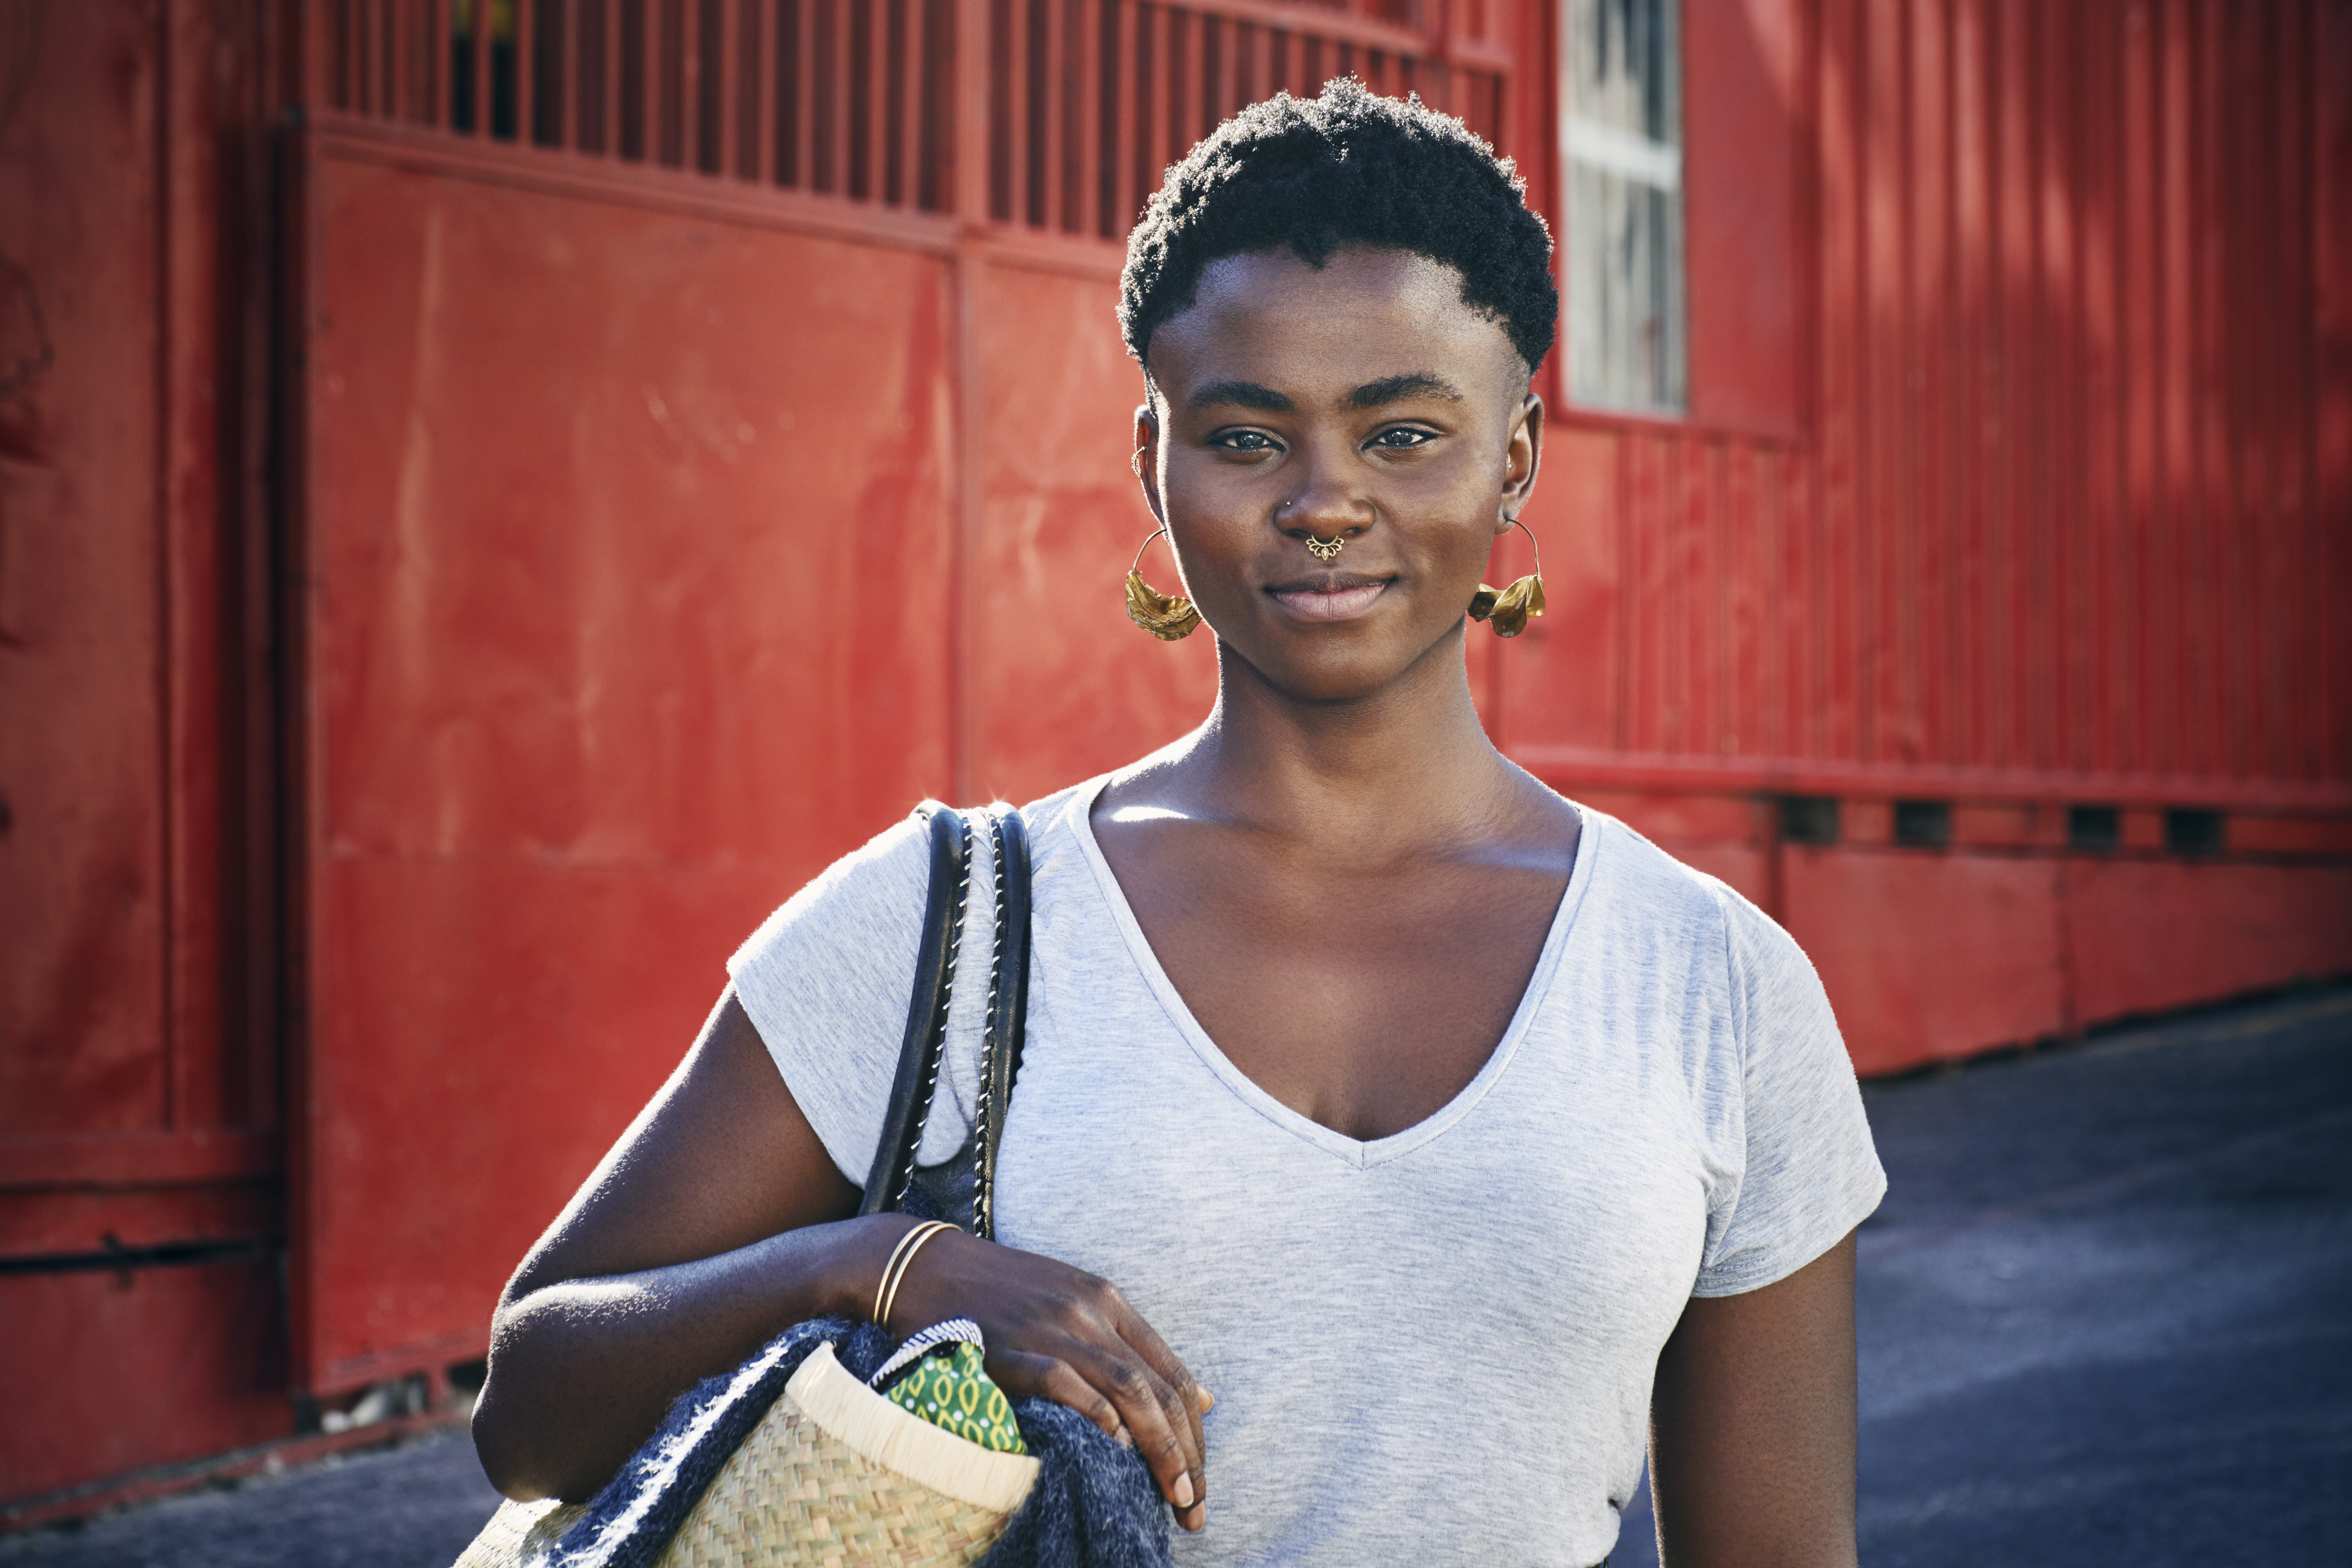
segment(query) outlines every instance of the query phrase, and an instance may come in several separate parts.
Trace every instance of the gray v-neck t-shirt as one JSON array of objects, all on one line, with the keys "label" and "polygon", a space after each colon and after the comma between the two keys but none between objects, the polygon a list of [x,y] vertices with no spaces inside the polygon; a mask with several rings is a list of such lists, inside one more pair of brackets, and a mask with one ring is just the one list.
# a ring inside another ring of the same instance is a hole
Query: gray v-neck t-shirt
[{"label": "gray v-neck t-shirt", "polygon": [[[1744,1293],[1779,1280],[1826,1251],[1876,1206],[1885,1187],[1850,1064],[1816,973],[1787,933],[1720,882],[1679,864],[1618,821],[1584,806],[1578,859],[1520,1006],[1486,1067],[1447,1106],[1407,1131],[1366,1143],[1323,1127],[1260,1090],[1204,1035],[1154,956],[1090,830],[1100,778],[1024,808],[1034,839],[1034,940],[1025,1052],[1004,1135],[997,1193],[998,1238],[1111,1279],[1218,1400],[1208,1417],[1209,1528],[1175,1542],[1179,1564],[1360,1564],[1408,1561],[1592,1565],[1611,1551],[1641,1469],[1654,1362],[1689,1297]],[[901,1041],[929,874],[928,833],[911,818],[835,864],[771,916],[729,963],[738,994],[826,1150],[853,1183],[867,1175]],[[985,841],[978,843],[946,1063],[919,1158],[944,1185],[969,1162],[993,907]]]}]

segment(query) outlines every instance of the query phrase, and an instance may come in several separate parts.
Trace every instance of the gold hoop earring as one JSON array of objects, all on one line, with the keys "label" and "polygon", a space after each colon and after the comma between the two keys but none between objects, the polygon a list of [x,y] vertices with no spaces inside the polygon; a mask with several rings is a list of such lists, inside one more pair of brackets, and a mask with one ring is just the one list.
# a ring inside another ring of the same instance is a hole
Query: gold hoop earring
[{"label": "gold hoop earring", "polygon": [[1546,607],[1541,574],[1539,548],[1531,531],[1516,517],[1509,521],[1528,534],[1536,555],[1536,571],[1511,583],[1508,587],[1498,590],[1482,582],[1467,611],[1472,619],[1487,621],[1498,637],[1508,638],[1521,634],[1530,616],[1541,616]]},{"label": "gold hoop earring", "polygon": [[1150,542],[1168,531],[1164,525],[1143,542],[1126,578],[1127,612],[1135,624],[1162,641],[1175,641],[1191,635],[1202,623],[1198,611],[1188,598],[1160,595],[1146,584],[1139,572],[1140,557]]}]

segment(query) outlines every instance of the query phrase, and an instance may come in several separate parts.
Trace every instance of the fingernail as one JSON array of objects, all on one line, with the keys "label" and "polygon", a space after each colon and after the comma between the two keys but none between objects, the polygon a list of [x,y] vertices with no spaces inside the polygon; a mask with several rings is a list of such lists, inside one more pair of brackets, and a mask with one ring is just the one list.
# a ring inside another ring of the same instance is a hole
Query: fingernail
[{"label": "fingernail", "polygon": [[1193,1504],[1195,1497],[1192,1482],[1188,1473],[1180,1476],[1173,1489],[1173,1500],[1178,1509],[1190,1509]]},{"label": "fingernail", "polygon": [[1134,1445],[1131,1435],[1122,1424],[1115,1431],[1113,1435],[1116,1440],[1122,1446],[1131,1448]]},{"label": "fingernail", "polygon": [[1195,1392],[1197,1395],[1199,1409],[1204,1413],[1214,1406],[1215,1399],[1205,1387],[1195,1386]]}]

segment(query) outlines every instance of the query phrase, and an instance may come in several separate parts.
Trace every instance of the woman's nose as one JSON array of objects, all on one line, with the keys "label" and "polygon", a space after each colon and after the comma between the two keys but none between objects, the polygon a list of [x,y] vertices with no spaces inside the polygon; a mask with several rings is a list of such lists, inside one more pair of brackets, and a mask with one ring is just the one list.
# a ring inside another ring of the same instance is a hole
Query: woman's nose
[{"label": "woman's nose", "polygon": [[1294,470],[1302,481],[1276,508],[1274,522],[1282,531],[1302,539],[1311,536],[1331,538],[1362,533],[1371,523],[1376,513],[1367,499],[1325,465],[1309,462]]}]

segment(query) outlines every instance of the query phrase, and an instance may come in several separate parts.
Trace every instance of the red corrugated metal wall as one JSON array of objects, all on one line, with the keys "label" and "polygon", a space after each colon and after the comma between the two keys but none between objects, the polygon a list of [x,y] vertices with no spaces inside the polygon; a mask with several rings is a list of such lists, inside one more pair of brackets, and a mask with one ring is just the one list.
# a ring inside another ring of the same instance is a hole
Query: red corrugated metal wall
[{"label": "red corrugated metal wall", "polygon": [[[925,793],[1024,797],[1139,754],[1197,721],[1212,687],[1207,647],[1153,644],[1126,624],[1118,581],[1147,523],[1124,471],[1136,379],[1111,323],[1120,233],[1163,163],[1235,106],[1349,69],[1457,110],[1514,154],[1558,222],[1553,17],[1522,0],[395,0],[123,1],[50,12],[46,82],[0,142],[0,237],[50,300],[58,371],[0,408],[0,626],[41,634],[0,645],[7,901],[0,1252],[41,1268],[124,1241],[290,1240],[286,1338],[263,1263],[10,1273],[7,1386],[37,1392],[0,1458],[0,1499],[181,1458],[290,1426],[283,1381],[324,1394],[475,1355],[503,1271],[668,1066],[718,984],[724,951],[790,888]],[[2343,0],[1684,0],[1691,416],[1657,421],[1572,407],[1547,374],[1555,420],[1538,504],[1555,610],[1516,644],[1473,638],[1473,683],[1509,752],[1759,899],[1795,930],[1822,969],[1860,1063],[1882,1071],[2352,965],[2352,815],[2341,620],[2352,490],[2352,5]],[[254,160],[286,102],[305,123],[286,133],[277,446],[265,445],[269,271]],[[279,1201],[270,999],[283,994],[290,1163]],[[57,952],[132,942],[95,989]],[[273,612],[257,563],[274,514],[286,597]],[[162,1355],[195,1380],[146,1401]]]},{"label": "red corrugated metal wall", "polygon": [[[1538,659],[1502,659],[1500,716],[1511,752],[1564,787],[1609,803],[1781,914],[1824,969],[1860,1063],[1881,1070],[2352,964],[2346,705],[2352,650],[2332,605],[2347,587],[2347,452],[2326,411],[2339,398],[2347,199],[2341,159],[2343,5],[2143,0],[1824,0],[1819,6],[1693,0],[1689,126],[1693,419],[1668,425],[1577,416],[1552,447],[1542,512],[1577,574]],[[1732,367],[1708,363],[1715,300],[1753,295],[1759,242],[1771,267],[1793,246],[1806,331],[1785,438]],[[1759,124],[1758,107],[1699,79],[1752,47],[1760,80],[1784,82],[1798,171],[1780,213],[1750,198],[1739,245],[1701,242],[1739,142],[1722,117]],[[1842,800],[1836,848],[1785,843],[1769,797],[1794,792]],[[1901,844],[1898,801],[1943,809],[1941,842]],[[2069,825],[2077,807],[2116,808],[2120,844],[2099,848]],[[2221,812],[2209,844],[2167,813]],[[1732,414],[1710,382],[1741,385]]]},{"label": "red corrugated metal wall", "polygon": [[[1816,771],[1879,768],[2067,780],[2067,791],[2230,803],[2345,802],[2347,643],[2326,607],[2344,581],[2342,462],[2320,440],[2319,321],[2319,226],[2343,222],[2343,195],[2320,188],[2316,5],[1923,1],[1821,8],[1811,99],[1798,112],[1817,135],[1804,246],[1813,330],[1797,440],[1757,440],[1700,415],[1688,428],[1612,432],[1605,452],[1604,530],[1622,590],[1605,653],[1615,679],[1577,712],[1513,711],[1515,740],[1698,762],[1764,758]],[[1739,281],[1750,261],[1694,242],[1694,298]],[[1712,112],[1695,87],[1689,115]],[[1695,127],[1694,166],[1710,140]]]}]

